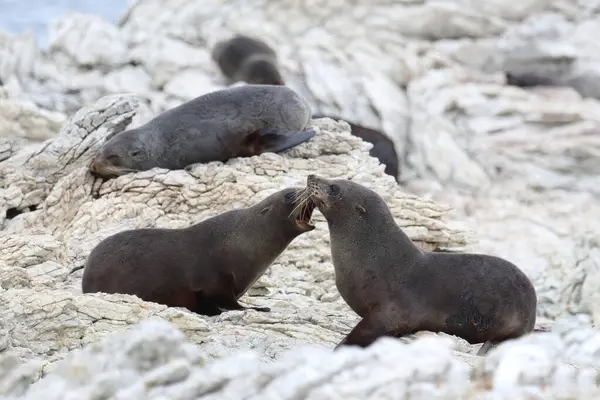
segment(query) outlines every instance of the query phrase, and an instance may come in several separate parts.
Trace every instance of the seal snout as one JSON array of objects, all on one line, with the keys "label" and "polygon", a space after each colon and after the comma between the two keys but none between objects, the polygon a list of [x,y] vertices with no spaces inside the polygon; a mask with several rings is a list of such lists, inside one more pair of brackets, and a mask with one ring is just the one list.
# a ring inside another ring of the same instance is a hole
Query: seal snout
[{"label": "seal snout", "polygon": [[104,168],[101,160],[98,158],[101,158],[97,156],[93,158],[91,163],[89,167],[91,174],[97,177],[101,177],[102,176],[102,172]]},{"label": "seal snout", "polygon": [[325,205],[325,202],[327,198],[327,194],[321,189],[322,183],[322,179],[316,175],[312,174],[307,177],[307,188],[310,194],[310,200],[316,205],[314,206],[320,208]]},{"label": "seal snout", "polygon": [[94,176],[107,179],[116,177],[121,175],[125,173],[122,168],[118,166],[113,164],[110,160],[99,154],[92,161],[89,167],[90,172]]}]

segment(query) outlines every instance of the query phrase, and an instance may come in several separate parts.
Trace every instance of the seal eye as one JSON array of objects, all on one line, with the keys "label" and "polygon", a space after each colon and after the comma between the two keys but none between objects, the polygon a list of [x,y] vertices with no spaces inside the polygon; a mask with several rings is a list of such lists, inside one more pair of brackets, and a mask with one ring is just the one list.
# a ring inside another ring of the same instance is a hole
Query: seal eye
[{"label": "seal eye", "polygon": [[120,158],[116,155],[111,155],[107,157],[107,159],[111,164],[116,166],[120,164]]},{"label": "seal eye", "polygon": [[333,184],[331,185],[330,186],[330,190],[332,195],[336,195],[340,193],[340,187],[338,185],[334,184]]},{"label": "seal eye", "polygon": [[359,205],[356,205],[355,207],[356,209],[361,215],[366,213],[366,209],[363,207]]},{"label": "seal eye", "polygon": [[140,151],[138,150],[133,150],[129,152],[129,154],[131,157],[135,157],[139,155],[140,153]]},{"label": "seal eye", "polygon": [[263,215],[268,212],[271,208],[271,206],[268,206],[264,208],[260,211],[261,216],[262,215]]}]

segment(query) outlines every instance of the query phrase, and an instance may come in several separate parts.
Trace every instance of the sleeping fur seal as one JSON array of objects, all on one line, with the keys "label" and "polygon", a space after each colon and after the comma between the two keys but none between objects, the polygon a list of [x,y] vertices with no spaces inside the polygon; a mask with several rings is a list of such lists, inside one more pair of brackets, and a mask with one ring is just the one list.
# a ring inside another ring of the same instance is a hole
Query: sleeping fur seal
[{"label": "sleeping fur seal", "polygon": [[[309,223],[315,205],[297,203],[299,189],[286,188],[247,208],[231,210],[184,229],[139,229],[120,232],[101,241],[91,252],[84,267],[82,286],[83,293],[101,292],[131,294],[145,300],[173,307],[184,307],[199,314],[216,315],[223,311],[245,309],[237,301],[284,250],[294,238],[315,228]],[[257,311],[269,311],[268,307],[257,307]]]},{"label": "sleeping fur seal", "polygon": [[368,346],[381,336],[399,337],[419,331],[443,332],[463,338],[472,344],[485,342],[478,353],[483,354],[496,344],[505,340],[519,337],[533,330],[536,318],[537,297],[534,287],[526,275],[512,263],[497,257],[479,254],[458,254],[427,252],[417,247],[397,225],[385,201],[374,191],[348,180],[328,180],[311,174],[307,180],[308,203],[314,203],[327,220],[330,233],[331,252],[335,271],[336,285],[343,299],[362,319],[338,346],[345,345]]},{"label": "sleeping fur seal", "polygon": [[191,164],[218,161],[224,162],[234,157],[248,157],[267,152],[279,152],[289,149],[310,139],[315,135],[315,131],[303,131],[311,120],[311,112],[309,104],[305,98],[286,86],[262,85],[248,85],[211,92],[166,111],[139,127],[121,132],[112,137],[102,146],[89,169],[94,175],[107,179],[131,172],[151,169],[155,167],[170,169],[181,169]]},{"label": "sleeping fur seal", "polygon": [[229,39],[217,43],[212,52],[212,58],[218,65],[223,74],[231,84],[240,81],[252,84],[261,84],[284,85],[284,81],[279,71],[277,56],[274,50],[268,45],[264,41],[244,35],[237,35]]}]

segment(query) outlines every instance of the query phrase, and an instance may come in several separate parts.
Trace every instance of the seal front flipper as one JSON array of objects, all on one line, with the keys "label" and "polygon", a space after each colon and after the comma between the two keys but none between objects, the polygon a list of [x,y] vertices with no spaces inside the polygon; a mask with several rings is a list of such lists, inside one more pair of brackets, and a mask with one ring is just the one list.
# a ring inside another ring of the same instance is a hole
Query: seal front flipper
[{"label": "seal front flipper", "polygon": [[260,312],[269,312],[271,308],[265,307],[245,307],[240,304],[237,299],[235,285],[235,274],[232,272],[222,274],[222,285],[226,285],[227,289],[216,295],[211,299],[221,311],[234,310],[240,310],[253,309]]},{"label": "seal front flipper", "polygon": [[258,154],[265,152],[271,152],[276,153],[284,151],[296,146],[314,137],[316,133],[314,130],[307,131],[285,132],[274,130],[260,131],[260,133],[257,139],[258,143],[256,147],[261,152]]},{"label": "seal front flipper", "polygon": [[376,306],[367,313],[363,318],[352,330],[335,348],[336,350],[345,345],[357,345],[364,348],[369,346],[379,338],[383,336],[399,337],[416,332],[414,328],[410,326],[405,322],[411,320],[407,316],[402,313],[394,312],[394,307],[387,307],[383,310]]}]

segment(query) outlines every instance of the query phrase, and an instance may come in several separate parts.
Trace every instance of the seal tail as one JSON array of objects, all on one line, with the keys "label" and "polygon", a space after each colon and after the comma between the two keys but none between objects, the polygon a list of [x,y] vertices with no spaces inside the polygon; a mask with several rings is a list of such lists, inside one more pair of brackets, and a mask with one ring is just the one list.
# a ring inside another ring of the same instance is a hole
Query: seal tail
[{"label": "seal tail", "polygon": [[274,130],[263,131],[258,139],[261,152],[269,152],[278,153],[289,149],[309,140],[316,135],[315,130],[291,132],[281,132]]}]

